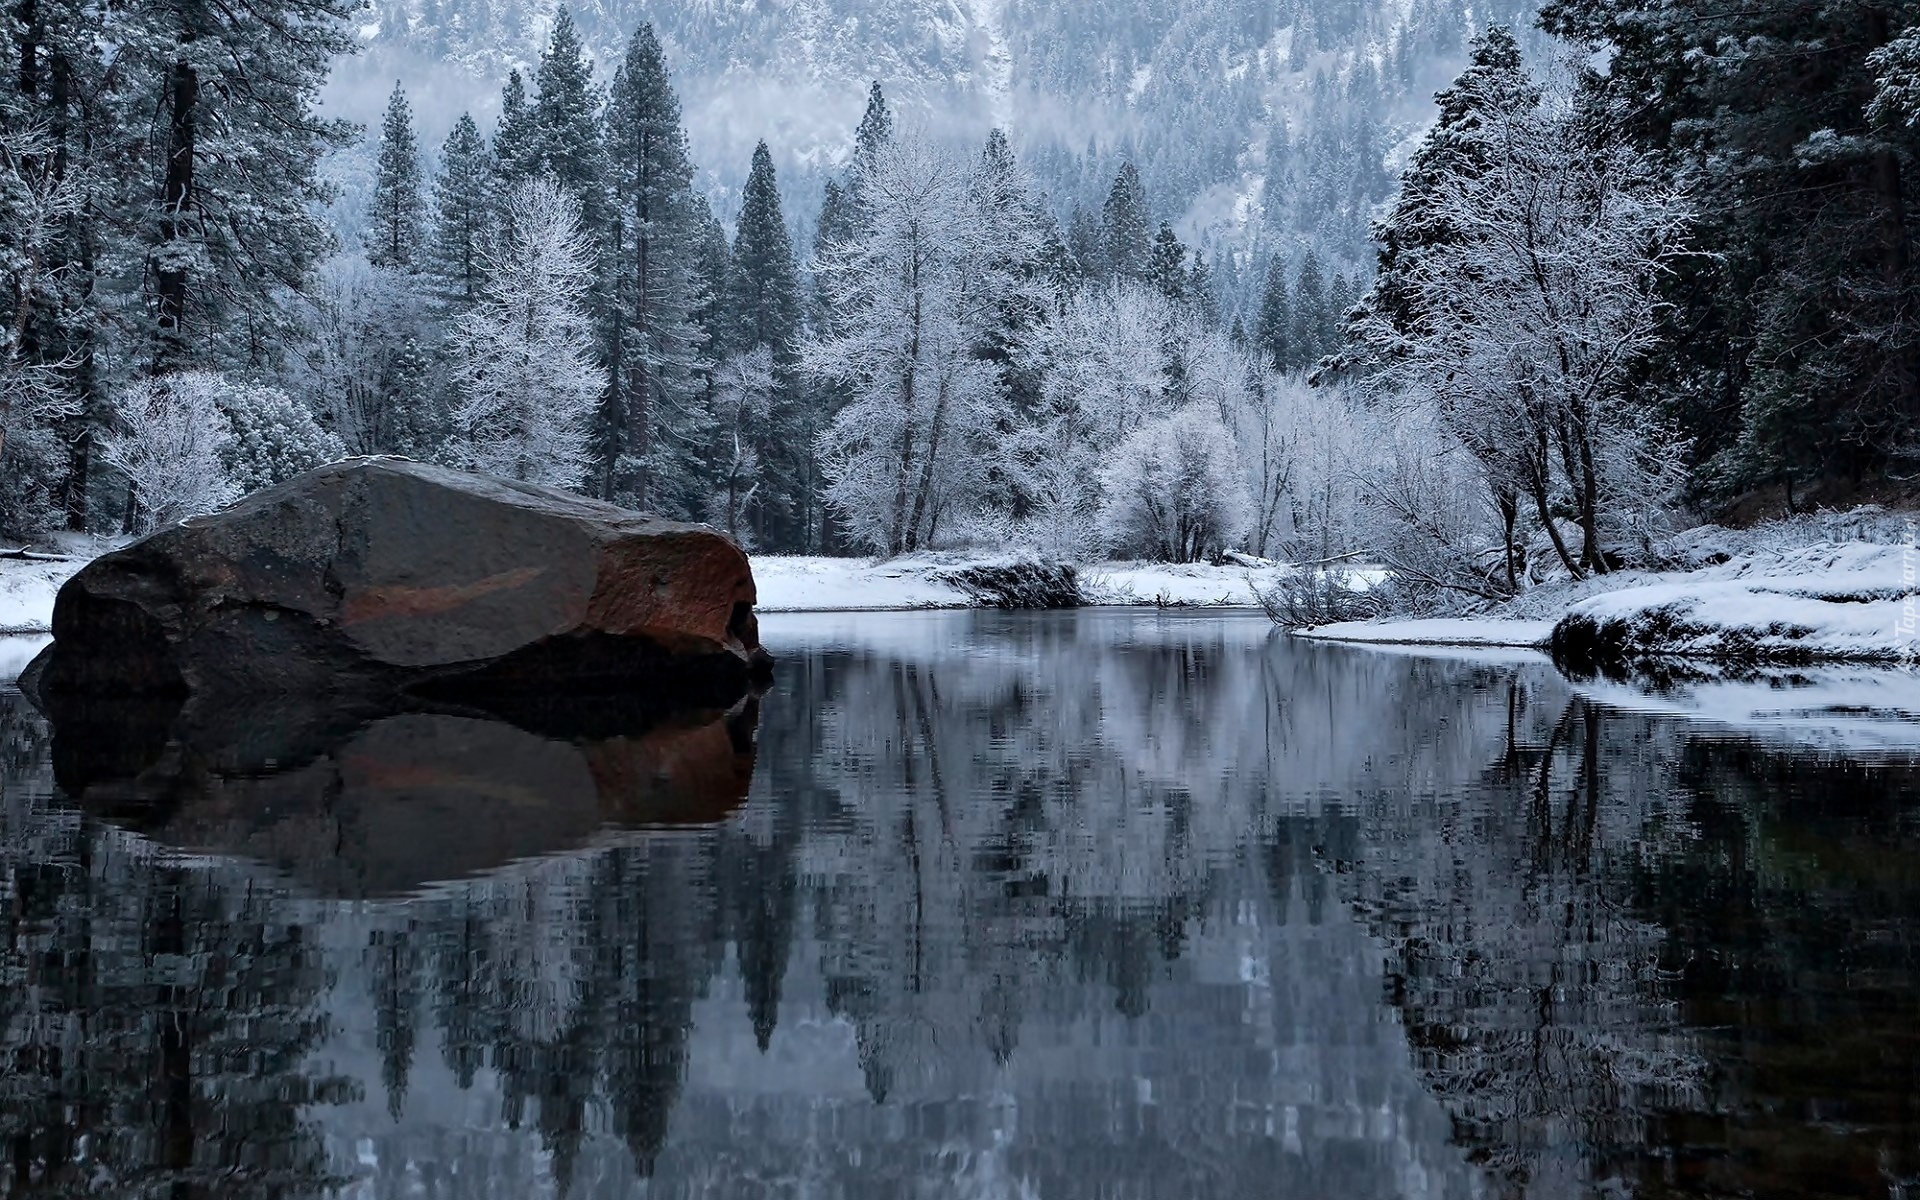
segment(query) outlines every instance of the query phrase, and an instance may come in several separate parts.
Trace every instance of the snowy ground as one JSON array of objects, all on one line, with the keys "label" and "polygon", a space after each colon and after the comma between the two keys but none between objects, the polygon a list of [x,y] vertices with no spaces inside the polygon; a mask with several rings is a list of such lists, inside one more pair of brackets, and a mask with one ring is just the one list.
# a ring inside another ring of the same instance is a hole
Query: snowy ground
[{"label": "snowy ground", "polygon": [[[973,603],[961,589],[942,581],[941,575],[975,561],[953,555],[918,555],[886,560],[756,555],[752,561],[761,612],[879,611],[970,607]],[[1253,587],[1266,585],[1286,568],[1130,563],[1106,563],[1082,568],[1082,588],[1092,602],[1104,605],[1152,605],[1190,607],[1249,607],[1257,604]]]},{"label": "snowy ground", "polygon": [[1701,564],[1691,570],[1623,573],[1537,588],[1502,608],[1459,618],[1357,622],[1323,626],[1300,634],[1311,638],[1384,644],[1482,646],[1544,646],[1560,621],[1584,621],[1640,652],[1706,659],[1723,658],[1753,661],[1920,662],[1920,624],[1913,618],[1920,601],[1914,549],[1897,541],[1823,541],[1791,546],[1735,545],[1739,554],[1703,554]]},{"label": "snowy ground", "polygon": [[1749,657],[1769,659],[1798,656],[1829,661],[1899,661],[1920,651],[1920,629],[1910,617],[1912,598],[1920,591],[1912,571],[1913,551],[1907,546],[1850,543],[1806,546],[1788,552],[1751,554],[1683,575],[1657,576],[1570,603],[1566,616],[1599,624],[1623,623],[1623,635],[1649,650],[1688,657]]},{"label": "snowy ground", "polygon": [[85,557],[59,561],[0,559],[0,634],[41,633],[49,631],[55,595],[62,583],[86,564]]}]

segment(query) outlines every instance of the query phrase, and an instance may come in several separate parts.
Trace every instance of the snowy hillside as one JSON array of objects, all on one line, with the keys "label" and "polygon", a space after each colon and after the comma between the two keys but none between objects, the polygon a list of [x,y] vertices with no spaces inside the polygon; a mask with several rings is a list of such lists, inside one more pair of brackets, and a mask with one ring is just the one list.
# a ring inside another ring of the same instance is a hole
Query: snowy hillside
[{"label": "snowy hillside", "polygon": [[[1295,0],[1291,3],[1049,0],[673,0],[584,0],[570,9],[591,50],[602,87],[633,28],[650,20],[668,51],[701,181],[723,219],[732,215],[755,141],[766,138],[778,162],[790,211],[811,222],[825,175],[845,163],[870,80],[880,80],[905,126],[976,145],[990,128],[1002,125],[1065,225],[1076,207],[1095,214],[1122,160],[1140,165],[1155,212],[1216,260],[1233,248],[1222,285],[1235,298],[1258,288],[1251,272],[1273,254],[1291,262],[1311,246],[1337,271],[1363,266],[1368,222],[1389,192],[1405,145],[1431,119],[1431,93],[1459,68],[1466,34],[1490,19],[1529,23],[1525,0],[1472,9],[1457,0]],[[396,78],[412,96],[426,146],[437,147],[462,110],[490,130],[508,70],[532,68],[557,11],[555,0],[374,0],[359,30],[362,54],[337,64],[326,102],[334,112],[372,127]],[[348,224],[371,171],[362,148],[334,164]]]}]

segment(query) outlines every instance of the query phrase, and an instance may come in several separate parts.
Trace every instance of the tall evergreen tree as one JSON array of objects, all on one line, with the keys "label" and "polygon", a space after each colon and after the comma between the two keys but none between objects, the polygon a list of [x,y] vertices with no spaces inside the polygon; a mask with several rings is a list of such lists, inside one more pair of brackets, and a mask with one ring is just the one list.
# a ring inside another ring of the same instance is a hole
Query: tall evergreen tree
[{"label": "tall evergreen tree", "polygon": [[1104,276],[1106,255],[1102,230],[1096,218],[1083,207],[1076,206],[1070,215],[1066,239],[1068,249],[1074,262],[1077,273],[1083,278],[1096,278]]},{"label": "tall evergreen tree", "polygon": [[1326,343],[1327,317],[1327,290],[1318,255],[1310,248],[1304,256],[1293,288],[1290,336],[1292,361],[1289,365],[1298,369],[1310,369],[1332,348]]},{"label": "tall evergreen tree", "polygon": [[535,75],[537,94],[530,111],[537,164],[581,200],[583,226],[591,233],[600,227],[599,192],[604,172],[600,122],[601,99],[591,77],[592,66],[568,9],[561,7]]},{"label": "tall evergreen tree", "polygon": [[330,241],[317,216],[323,189],[316,172],[320,156],[348,139],[352,127],[318,117],[315,101],[336,56],[352,49],[348,0],[270,0],[243,8],[209,6],[187,0],[154,0],[126,30],[131,42],[120,51],[130,80],[122,96],[132,112],[159,113],[159,136],[147,137],[143,126],[128,130],[127,145],[148,160],[133,176],[157,181],[158,189],[127,213],[142,228],[129,252],[146,263],[149,285],[143,289],[150,321],[149,364],[155,371],[194,362],[265,363],[277,354],[290,320],[285,308],[289,282],[299,281]]},{"label": "tall evergreen tree", "polygon": [[689,160],[678,99],[672,89],[663,52],[650,24],[636,30],[612,85],[605,125],[605,154],[613,209],[607,253],[611,276],[606,348],[613,376],[598,436],[598,488],[603,496],[693,517],[702,503],[696,479],[698,454],[702,451],[700,398],[706,349],[692,316],[702,303],[698,241],[705,231],[696,217]]},{"label": "tall evergreen tree", "polygon": [[756,438],[763,478],[749,514],[759,546],[804,549],[805,532],[813,527],[812,497],[819,485],[815,448],[820,423],[809,410],[796,368],[802,316],[797,263],[782,213],[774,164],[764,140],[755,148],[732,248],[724,307],[732,323],[725,352],[736,356],[764,347],[769,351],[775,386],[765,425]]},{"label": "tall evergreen tree", "polygon": [[1148,258],[1147,282],[1168,299],[1177,302],[1188,298],[1189,278],[1186,261],[1187,250],[1168,223],[1162,222],[1153,240]]},{"label": "tall evergreen tree", "polygon": [[434,189],[435,210],[430,259],[445,298],[467,308],[479,300],[486,238],[491,222],[493,180],[491,159],[472,118],[463,112],[441,151],[439,172]]},{"label": "tall evergreen tree", "polygon": [[871,85],[865,111],[856,130],[851,175],[856,184],[860,177],[870,170],[879,151],[893,136],[894,122],[880,83],[875,80]]},{"label": "tall evergreen tree", "polygon": [[425,237],[425,201],[418,143],[413,127],[410,106],[400,85],[397,81],[382,122],[368,242],[368,258],[374,265],[407,270],[417,270]]},{"label": "tall evergreen tree", "polygon": [[1102,275],[1137,282],[1146,279],[1152,235],[1149,206],[1144,185],[1134,164],[1130,161],[1123,163],[1110,189],[1103,208],[1102,246],[1105,260]]},{"label": "tall evergreen tree", "polygon": [[1448,242],[1453,236],[1442,221],[1429,214],[1426,203],[1437,183],[1447,176],[1478,175],[1486,170],[1492,158],[1481,136],[1488,114],[1497,109],[1532,107],[1540,94],[1523,66],[1517,41],[1505,26],[1492,26],[1472,42],[1469,64],[1454,83],[1436,95],[1438,116],[1405,170],[1400,193],[1389,215],[1375,229],[1380,246],[1374,282],[1364,305],[1405,333],[1416,333],[1417,316],[1405,294],[1403,282],[1423,251]]},{"label": "tall evergreen tree", "polygon": [[782,211],[774,164],[767,144],[761,140],[754,152],[732,248],[732,265],[726,306],[736,324],[726,349],[732,353],[764,345],[773,349],[776,363],[791,363],[800,322],[798,270]]},{"label": "tall evergreen tree", "polygon": [[502,107],[491,145],[491,153],[497,176],[497,200],[502,204],[514,185],[536,176],[540,166],[540,137],[524,80],[518,70],[511,70],[502,94]]}]

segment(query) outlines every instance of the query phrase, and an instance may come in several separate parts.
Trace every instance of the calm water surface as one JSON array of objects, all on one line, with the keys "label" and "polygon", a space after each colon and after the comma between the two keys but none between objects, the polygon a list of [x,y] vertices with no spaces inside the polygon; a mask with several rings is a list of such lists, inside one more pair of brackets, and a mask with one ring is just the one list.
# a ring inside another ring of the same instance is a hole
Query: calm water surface
[{"label": "calm water surface", "polygon": [[690,719],[642,734],[455,713],[332,725],[311,715],[229,714],[192,731],[50,730],[13,692],[0,695],[0,1195],[187,1197],[912,1197],[1886,1196],[1920,1195],[1920,755],[1897,747],[1919,701],[1878,716],[1882,737],[1812,725],[1743,733],[1628,702],[1633,689],[1573,684],[1526,655],[1495,662],[1286,643],[1256,617],[1100,613],[768,617],[780,677],[756,714]]}]

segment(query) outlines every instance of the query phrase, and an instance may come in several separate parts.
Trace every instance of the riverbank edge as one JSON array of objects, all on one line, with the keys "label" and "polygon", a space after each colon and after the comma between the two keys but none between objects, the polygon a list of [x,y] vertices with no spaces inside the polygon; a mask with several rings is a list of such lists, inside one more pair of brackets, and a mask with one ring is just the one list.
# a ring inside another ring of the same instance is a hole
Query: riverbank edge
[{"label": "riverbank edge", "polygon": [[[930,554],[888,559],[761,555],[751,559],[759,596],[755,611],[765,614],[952,610],[1008,607],[1004,595],[979,585],[983,574],[1031,566],[1057,589],[1060,566],[1001,556]],[[1093,607],[1146,607],[1232,610],[1259,608],[1256,589],[1266,587],[1292,568],[1256,562],[1226,565],[1113,562],[1087,564],[1077,568],[1078,605]],[[70,554],[26,559],[0,559],[0,636],[35,636],[50,633],[53,607],[60,586],[98,554]]]},{"label": "riverbank edge", "polygon": [[1692,570],[1633,573],[1538,589],[1496,610],[1448,618],[1383,619],[1322,625],[1292,632],[1305,639],[1382,645],[1528,648],[1546,651],[1577,667],[1664,659],[1759,667],[1841,664],[1920,667],[1920,589],[1916,589],[1914,546],[1871,542],[1830,542],[1732,557]]}]

